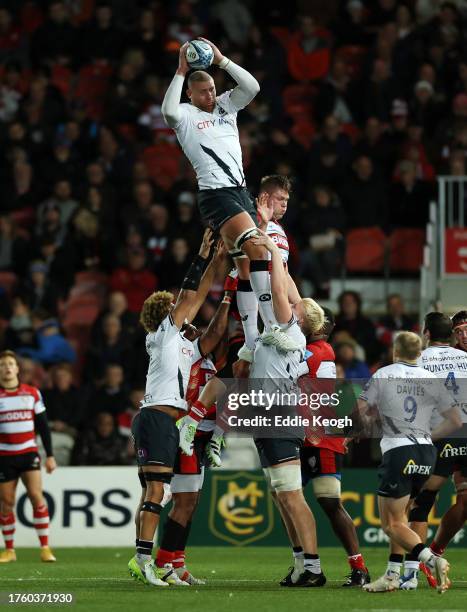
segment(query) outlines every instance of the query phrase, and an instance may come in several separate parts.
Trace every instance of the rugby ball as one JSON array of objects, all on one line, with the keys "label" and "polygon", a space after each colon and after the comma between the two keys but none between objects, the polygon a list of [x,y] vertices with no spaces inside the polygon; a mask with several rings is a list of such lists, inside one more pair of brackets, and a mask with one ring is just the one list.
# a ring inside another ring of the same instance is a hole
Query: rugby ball
[{"label": "rugby ball", "polygon": [[193,69],[207,69],[212,63],[214,55],[211,46],[203,41],[197,40],[192,40],[189,44],[186,50],[186,57],[188,65]]}]

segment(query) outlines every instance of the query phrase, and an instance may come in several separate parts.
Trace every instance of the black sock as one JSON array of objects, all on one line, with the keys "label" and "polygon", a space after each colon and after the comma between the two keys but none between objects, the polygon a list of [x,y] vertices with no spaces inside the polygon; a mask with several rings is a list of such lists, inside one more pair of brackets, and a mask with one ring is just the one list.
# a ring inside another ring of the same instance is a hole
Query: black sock
[{"label": "black sock", "polygon": [[418,560],[420,555],[421,551],[425,549],[426,545],[422,543],[418,544],[412,549],[412,550],[410,554],[413,556],[414,560]]},{"label": "black sock", "polygon": [[418,561],[418,557],[415,556],[411,553],[407,553],[405,556],[405,561]]},{"label": "black sock", "polygon": [[398,563],[402,564],[403,560],[403,555],[401,554],[396,554],[392,553],[389,557],[389,562]]},{"label": "black sock", "polygon": [[291,547],[293,548],[293,552],[295,553],[299,553],[303,552],[303,548],[301,546],[297,546],[295,547]]},{"label": "black sock", "polygon": [[180,535],[180,538],[177,544],[176,550],[180,551],[184,551],[186,547],[189,536],[191,529],[192,524],[190,520],[186,526],[183,530]]},{"label": "black sock", "polygon": [[139,541],[140,542],[139,538],[136,538],[135,543],[136,547],[140,546],[139,545]]},{"label": "black sock", "polygon": [[161,541],[160,548],[167,551],[172,552],[176,552],[181,533],[186,529],[180,524],[176,522],[169,517],[168,517],[165,523],[164,528],[163,535]]},{"label": "black sock", "polygon": [[138,541],[138,545],[136,549],[137,554],[148,555],[152,555],[153,543],[152,541],[146,541],[139,539]]}]

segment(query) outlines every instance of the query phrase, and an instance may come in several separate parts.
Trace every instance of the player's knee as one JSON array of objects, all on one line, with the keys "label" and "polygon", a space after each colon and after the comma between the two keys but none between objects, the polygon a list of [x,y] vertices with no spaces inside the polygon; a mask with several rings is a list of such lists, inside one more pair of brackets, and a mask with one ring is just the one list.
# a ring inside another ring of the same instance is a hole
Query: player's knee
[{"label": "player's knee", "polygon": [[338,513],[341,508],[341,502],[339,498],[331,497],[318,497],[317,500],[319,504],[324,511],[328,517],[333,517]]},{"label": "player's knee", "polygon": [[284,465],[268,469],[270,478],[270,487],[277,493],[289,492],[302,490],[301,470],[299,465]]},{"label": "player's knee", "polygon": [[7,496],[3,498],[2,498],[0,506],[0,513],[4,515],[9,514],[14,511],[15,501],[14,497]]},{"label": "player's knee", "polygon": [[435,502],[438,491],[423,489],[414,500],[414,504],[409,513],[409,522],[428,522],[428,516]]},{"label": "player's knee", "polygon": [[338,501],[341,495],[341,483],[339,479],[335,476],[321,476],[312,480],[312,485],[314,493],[319,502],[321,503],[321,499],[325,498],[334,499]]}]

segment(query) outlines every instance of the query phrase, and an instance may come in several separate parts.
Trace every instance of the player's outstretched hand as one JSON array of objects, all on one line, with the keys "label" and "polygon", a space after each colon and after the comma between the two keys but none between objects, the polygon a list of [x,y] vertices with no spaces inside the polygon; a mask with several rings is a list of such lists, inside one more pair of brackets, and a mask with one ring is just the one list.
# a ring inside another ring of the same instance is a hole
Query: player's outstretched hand
[{"label": "player's outstretched hand", "polygon": [[204,233],[203,238],[199,251],[199,255],[205,259],[209,256],[210,250],[213,243],[214,242],[213,237],[213,232],[211,228],[206,228]]},{"label": "player's outstretched hand", "polygon": [[272,218],[274,213],[272,200],[267,192],[262,192],[256,200],[257,211],[261,218],[261,229],[266,229],[267,225]]},{"label": "player's outstretched hand", "polygon": [[177,70],[177,74],[181,74],[181,75],[185,76],[189,70],[190,69],[186,58],[186,51],[189,44],[190,43],[186,42],[180,47],[179,56],[179,65]]},{"label": "player's outstretched hand", "polygon": [[56,461],[54,457],[52,456],[46,458],[45,465],[46,470],[47,474],[51,474],[57,467]]},{"label": "player's outstretched hand", "polygon": [[257,246],[264,246],[267,250],[271,252],[278,247],[276,245],[272,240],[265,232],[260,229],[256,230],[260,233],[260,235],[251,239],[253,244]]},{"label": "player's outstretched hand", "polygon": [[212,49],[214,54],[213,59],[213,64],[218,65],[222,60],[224,56],[222,54],[218,48],[210,41],[202,37],[198,37],[198,39],[203,41],[211,46]]}]

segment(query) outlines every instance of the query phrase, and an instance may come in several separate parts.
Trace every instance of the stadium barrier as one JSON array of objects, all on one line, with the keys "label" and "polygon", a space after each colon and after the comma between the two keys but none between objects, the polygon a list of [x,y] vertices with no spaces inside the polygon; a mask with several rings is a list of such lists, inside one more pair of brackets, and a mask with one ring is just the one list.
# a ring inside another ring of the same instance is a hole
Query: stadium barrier
[{"label": "stadium barrier", "polygon": [[[141,493],[135,467],[70,467],[58,469],[52,476],[44,476],[44,485],[51,516],[51,546],[75,547],[132,546],[135,538],[133,516]],[[203,491],[190,538],[190,545],[232,546],[265,545],[286,546],[287,542],[281,522],[266,487],[261,471],[233,471],[213,470],[207,472]],[[342,487],[344,504],[356,523],[361,544],[367,546],[386,546],[387,539],[381,529],[378,516],[376,491],[377,477],[376,470],[350,469],[344,471]],[[37,546],[36,535],[32,525],[31,507],[21,486],[18,492],[16,546]],[[308,497],[318,522],[320,546],[335,546],[339,545],[326,518],[308,490]],[[430,532],[437,528],[442,514],[455,499],[453,487],[449,484],[441,493],[440,498],[430,516]],[[461,547],[467,545],[467,528],[458,533],[452,546]]]}]

